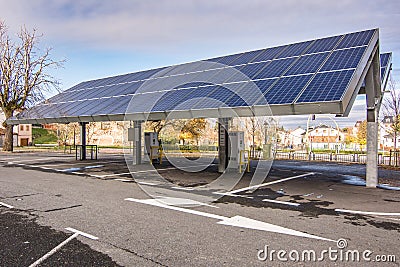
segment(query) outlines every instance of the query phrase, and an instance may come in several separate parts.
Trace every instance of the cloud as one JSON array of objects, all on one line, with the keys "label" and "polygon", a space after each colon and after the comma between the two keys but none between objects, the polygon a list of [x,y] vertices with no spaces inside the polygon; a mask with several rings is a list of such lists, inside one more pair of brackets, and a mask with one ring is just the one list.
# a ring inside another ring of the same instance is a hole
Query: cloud
[{"label": "cloud", "polygon": [[400,18],[396,12],[400,9],[399,1],[387,1],[383,4],[373,1],[358,1],[340,0],[327,2],[314,0],[304,1],[287,0],[273,1],[250,0],[246,1],[233,0],[205,1],[180,1],[176,0],[162,1],[133,1],[127,0],[105,1],[88,0],[82,1],[47,1],[43,0],[29,1],[16,0],[12,1],[0,0],[1,7],[0,16],[15,28],[24,23],[38,28],[55,40],[87,46],[98,49],[118,49],[148,51],[159,50],[175,52],[198,47],[213,47],[224,52],[270,46],[323,36],[368,28],[381,27],[385,29],[383,35],[390,42],[397,46],[397,37],[400,31],[395,22]]},{"label": "cloud", "polygon": [[[302,1],[292,0],[267,1],[263,0],[220,0],[216,1],[174,0],[165,1],[161,0],[144,1],[134,0],[117,0],[109,1],[87,0],[83,1],[63,0],[50,1],[44,0],[27,1],[23,0],[0,0],[0,18],[6,21],[12,31],[16,31],[23,23],[29,28],[35,27],[44,34],[45,42],[73,58],[67,60],[67,84],[74,84],[90,77],[94,78],[112,73],[128,72],[150,66],[155,67],[185,61],[189,61],[289,43],[360,30],[380,27],[381,51],[392,51],[394,56],[394,68],[395,80],[400,72],[396,65],[400,64],[397,58],[400,53],[400,1],[396,0],[385,1],[365,0],[339,0],[331,1],[309,0]],[[365,104],[363,100],[357,100],[348,118],[334,118],[341,125],[348,124],[353,125],[355,120],[365,117]],[[307,116],[288,116],[281,119],[281,124],[293,128],[306,123]]]}]

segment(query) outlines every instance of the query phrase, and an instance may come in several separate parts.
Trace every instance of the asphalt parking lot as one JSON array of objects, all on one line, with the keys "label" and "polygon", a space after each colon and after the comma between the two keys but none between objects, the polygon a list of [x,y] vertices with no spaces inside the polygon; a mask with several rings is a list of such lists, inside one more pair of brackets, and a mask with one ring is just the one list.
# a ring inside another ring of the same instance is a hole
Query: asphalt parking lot
[{"label": "asphalt parking lot", "polygon": [[[126,166],[123,155],[108,155],[96,161],[77,161],[68,155],[49,153],[0,154],[0,219],[2,226],[2,245],[7,248],[1,257],[3,267],[15,262],[22,266],[31,264],[74,233],[65,229],[69,227],[99,237],[95,240],[80,235],[44,261],[42,266],[71,266],[80,261],[83,265],[102,266],[217,266],[307,266],[311,265],[332,266],[352,265],[375,266],[379,260],[392,261],[378,264],[398,267],[400,254],[400,193],[397,189],[400,171],[380,169],[381,188],[369,189],[363,186],[363,166],[328,163],[314,163],[290,161],[276,161],[263,185],[255,188],[248,188],[251,177],[248,173],[231,191],[212,203],[199,203],[195,206],[179,207],[168,204],[188,201],[195,188],[204,186],[218,178],[215,165],[211,165],[199,174],[189,173],[176,169],[167,162],[160,165],[155,165],[161,175],[171,182],[168,189],[180,193],[181,198],[162,197],[162,202],[157,202],[142,190],[150,187],[162,196],[167,187],[154,176],[155,171],[146,165],[136,168],[133,174]],[[273,250],[297,251],[314,250],[317,254],[330,248],[339,250],[336,242],[344,237],[348,245],[340,250],[372,251],[371,257],[353,263],[340,258],[333,260],[328,258],[305,260],[278,259],[276,254],[263,260],[265,255]],[[38,238],[21,238],[17,235],[25,229],[33,229],[32,222],[39,228]],[[34,243],[40,244],[22,254],[18,253],[23,245]]]}]

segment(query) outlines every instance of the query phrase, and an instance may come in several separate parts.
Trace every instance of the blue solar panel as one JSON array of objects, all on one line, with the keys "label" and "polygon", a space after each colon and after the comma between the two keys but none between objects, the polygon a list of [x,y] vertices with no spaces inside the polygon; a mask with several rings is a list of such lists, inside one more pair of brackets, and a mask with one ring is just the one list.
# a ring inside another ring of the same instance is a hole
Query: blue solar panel
[{"label": "blue solar panel", "polygon": [[339,71],[323,73],[318,73],[301,95],[297,101],[297,103],[304,102],[312,102],[333,101],[341,99],[353,75],[354,70],[342,70],[344,71]]},{"label": "blue solar panel", "polygon": [[[119,104],[117,105],[113,105],[113,106],[108,108],[109,112],[109,114],[125,114],[127,107],[132,98],[131,96],[124,96],[119,99]],[[107,113],[105,113],[105,110],[101,110],[97,113],[100,115],[107,115]]]},{"label": "blue solar panel", "polygon": [[310,79],[311,79],[312,75],[302,75],[300,76],[296,76],[284,77],[280,79],[266,92],[264,100],[260,101],[261,105],[266,100],[269,104],[289,104],[293,102],[301,91],[305,86]]},{"label": "blue solar panel", "polygon": [[360,61],[366,49],[366,47],[357,47],[359,48],[354,48],[335,51],[332,54],[328,59],[327,61],[321,69],[321,71],[326,71],[344,69],[352,68],[356,68]]},{"label": "blue solar panel", "polygon": [[[211,87],[215,88],[213,89],[211,93],[207,94],[202,100],[193,107],[194,109],[198,109],[215,108],[228,105],[227,103],[235,94],[233,91],[223,86],[217,85]],[[222,106],[221,103],[225,103]]]},{"label": "blue solar panel", "polygon": [[167,76],[181,74],[193,72],[199,70],[200,68],[201,70],[203,65],[213,65],[209,63],[201,61],[197,61],[197,62],[186,63],[184,64],[172,66],[165,69],[165,73],[164,71],[161,76]]},{"label": "blue solar panel", "polygon": [[272,84],[276,82],[277,78],[273,79],[259,80],[254,82],[259,89],[263,94],[269,89]]},{"label": "blue solar panel", "polygon": [[[206,60],[105,78],[81,83],[60,94],[49,99],[48,103],[59,103],[54,105],[41,105],[31,109],[30,114],[43,112],[52,116],[74,116],[123,113],[129,107],[128,113],[159,111],[168,111],[176,109],[211,108],[227,105],[233,107],[258,105],[273,104],[290,104],[294,101],[300,103],[332,101],[337,101],[341,99],[356,68],[365,68],[359,64],[370,55],[365,55],[366,51],[371,51],[370,43],[377,29],[347,34],[287,45],[214,58]],[[391,58],[390,54],[381,54],[381,73],[382,79],[386,79]],[[153,108],[153,102],[159,98],[157,103]],[[131,98],[133,105],[128,107]]]},{"label": "blue solar panel", "polygon": [[192,91],[189,89],[182,89],[180,90],[169,91],[162,95],[162,96],[155,104],[152,108],[151,110],[154,111],[160,111],[171,110],[173,106],[182,101],[183,103],[184,99],[189,99],[187,98],[188,94]]},{"label": "blue solar panel", "polygon": [[[211,94],[207,95],[207,98],[217,100],[228,105],[228,101],[232,96],[236,94],[235,91],[237,92],[240,88],[243,85],[239,84],[235,84],[231,85],[228,85],[232,88],[230,88],[226,86],[216,86],[218,90],[214,90]],[[203,104],[204,106],[204,103],[200,103]],[[197,105],[196,108],[198,108]]]},{"label": "blue solar panel", "polygon": [[346,34],[338,46],[337,49],[353,47],[358,46],[368,45],[375,31],[376,30],[368,30],[366,31],[358,32],[354,33]]},{"label": "blue solar panel", "polygon": [[81,101],[78,101],[74,102],[69,102],[67,103],[68,107],[68,108],[63,111],[65,112],[67,116],[73,115],[74,113],[75,112],[80,109],[82,103]]},{"label": "blue solar panel", "polygon": [[110,98],[92,100],[88,102],[89,104],[87,108],[81,110],[78,112],[82,115],[105,114],[112,114],[111,112],[116,106],[120,104],[122,97],[112,97]]},{"label": "blue solar panel", "polygon": [[340,34],[339,36],[335,36],[321,39],[314,40],[316,41],[309,47],[305,53],[309,54],[312,53],[324,52],[333,50],[336,45],[342,36]]},{"label": "blue solar panel", "polygon": [[241,72],[245,75],[251,79],[254,79],[255,75],[262,69],[266,66],[271,63],[271,61],[267,61],[267,62],[256,63],[252,64],[248,64],[238,68],[240,72]]},{"label": "blue solar panel", "polygon": [[391,57],[391,53],[384,53],[380,55],[380,63],[381,67],[386,67],[390,64],[389,63]]},{"label": "blue solar panel", "polygon": [[381,80],[384,81],[386,77],[384,76],[387,75],[389,73],[388,69],[390,68],[390,64],[392,55],[392,53],[384,53],[380,55],[380,59],[381,73]]},{"label": "blue solar panel", "polygon": [[190,99],[201,97],[204,97],[211,93],[215,88],[215,86],[207,86],[195,88],[185,89],[170,91],[163,95],[161,99],[154,105],[152,111],[156,111],[175,110],[176,108],[180,109],[184,108],[185,103],[184,102]]},{"label": "blue solar panel", "polygon": [[278,46],[280,47],[275,47],[266,49],[260,54],[255,58],[250,61],[249,62],[249,63],[254,62],[258,62],[270,60],[274,59],[286,46]]},{"label": "blue solar panel", "polygon": [[295,60],[295,58],[287,58],[289,59],[274,60],[259,72],[254,76],[254,79],[261,79],[277,77],[281,76]]},{"label": "blue solar panel", "polygon": [[309,41],[305,42],[297,43],[289,45],[288,45],[286,49],[281,53],[280,52],[279,56],[275,58],[283,58],[288,57],[297,56],[301,55],[312,42],[313,41]]},{"label": "blue solar panel", "polygon": [[230,90],[234,93],[229,99],[222,101],[226,104],[231,107],[244,106],[251,106],[255,104],[260,97],[261,96],[261,92],[260,90],[255,83],[254,83],[250,81],[248,82],[231,84],[227,85],[223,85],[228,89]]},{"label": "blue solar panel", "polygon": [[252,51],[243,53],[243,54],[231,62],[230,63],[229,65],[233,66],[237,65],[246,64],[250,62],[264,51],[262,50],[258,50],[256,51]]},{"label": "blue solar panel", "polygon": [[191,102],[192,106],[189,105],[185,107],[188,109],[194,108],[193,109],[209,108],[213,108],[216,105],[220,106],[221,102],[224,103],[231,97],[232,93],[230,90],[221,85],[213,85],[208,87],[206,87],[207,91],[202,92],[202,94],[199,94],[195,96],[197,97],[201,97],[201,99],[198,99],[197,103]]},{"label": "blue solar panel", "polygon": [[215,58],[213,58],[206,61],[209,61],[216,62],[221,64],[228,65],[235,60],[241,56],[241,54],[233,54],[235,55],[231,55]]},{"label": "blue solar panel", "polygon": [[309,73],[313,73],[317,71],[321,66],[324,61],[328,56],[330,52],[325,52],[327,53],[323,53],[308,55],[303,56],[297,61],[295,63],[285,74],[286,75],[292,75]]},{"label": "blue solar panel", "polygon": [[190,88],[202,86],[213,85],[210,83],[204,82],[200,82],[194,81],[196,82],[191,82],[180,85],[174,88],[174,89],[178,89],[179,87],[179,89]]},{"label": "blue solar panel", "polygon": [[79,90],[80,90],[84,88],[85,88],[85,82],[82,82],[78,84],[73,86],[73,87],[70,88],[62,92],[72,91]]}]

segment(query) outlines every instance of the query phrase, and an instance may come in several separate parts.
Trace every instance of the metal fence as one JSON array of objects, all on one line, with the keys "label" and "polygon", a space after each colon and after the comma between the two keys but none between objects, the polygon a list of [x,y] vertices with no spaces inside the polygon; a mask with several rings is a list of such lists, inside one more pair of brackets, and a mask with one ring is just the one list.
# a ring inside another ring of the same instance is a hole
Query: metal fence
[{"label": "metal fence", "polygon": [[[366,164],[366,154],[352,154],[330,153],[316,153],[312,152],[308,153],[302,152],[286,152],[276,151],[274,157],[276,159],[298,160],[319,161],[347,162]],[[378,154],[378,164],[383,165],[398,167],[400,167],[400,151],[390,151],[389,154]]]}]

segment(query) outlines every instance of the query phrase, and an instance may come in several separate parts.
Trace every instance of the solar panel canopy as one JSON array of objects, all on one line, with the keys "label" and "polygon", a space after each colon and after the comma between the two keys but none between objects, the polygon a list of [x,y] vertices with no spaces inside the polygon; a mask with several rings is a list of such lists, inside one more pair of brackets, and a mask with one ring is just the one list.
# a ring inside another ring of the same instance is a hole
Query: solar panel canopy
[{"label": "solar panel canopy", "polygon": [[[241,53],[166,67],[82,82],[19,114],[8,122],[15,124],[22,123],[42,123],[88,121],[129,120],[155,120],[164,119],[172,113],[179,114],[179,118],[208,117],[216,118],[228,116],[226,110],[233,111],[239,116],[282,115],[331,113],[345,116],[363,84],[368,65],[374,53],[378,53],[379,33],[378,28],[363,31]],[[385,81],[390,70],[391,53],[381,54],[381,82]]]}]

